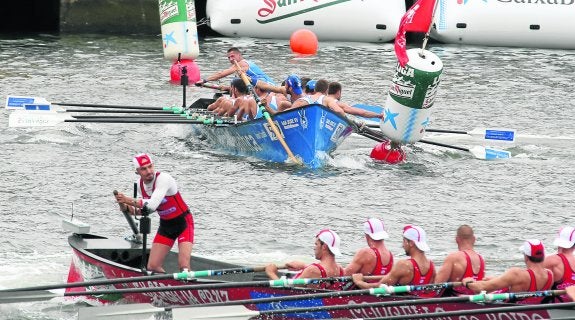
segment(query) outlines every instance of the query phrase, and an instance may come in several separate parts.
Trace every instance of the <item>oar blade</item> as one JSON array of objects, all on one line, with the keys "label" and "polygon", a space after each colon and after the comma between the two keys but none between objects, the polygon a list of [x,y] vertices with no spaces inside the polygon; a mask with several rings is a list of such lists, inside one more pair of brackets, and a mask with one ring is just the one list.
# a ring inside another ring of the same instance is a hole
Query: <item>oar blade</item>
[{"label": "oar blade", "polygon": [[46,111],[29,111],[21,110],[12,112],[9,116],[9,127],[52,127],[64,122],[69,119],[73,118],[69,115],[62,113]]},{"label": "oar blade", "polygon": [[0,304],[17,303],[37,301],[42,301],[49,300],[56,297],[60,297],[64,296],[63,291],[61,292],[54,290],[54,292],[47,291],[43,290],[37,291],[12,292],[0,292]]},{"label": "oar blade", "polygon": [[44,98],[40,97],[17,96],[16,96],[8,95],[6,99],[6,103],[5,105],[6,109],[15,110],[25,110],[25,105],[37,104],[42,105],[47,105],[51,104]]},{"label": "oar blade", "polygon": [[512,129],[481,129],[477,128],[467,133],[470,135],[487,140],[496,141],[509,142],[514,142],[516,137],[516,131]]},{"label": "oar blade", "polygon": [[249,319],[252,317],[260,315],[260,312],[247,309],[247,308],[241,305],[233,305],[231,306],[203,307],[183,308],[176,308],[172,309],[172,319],[175,320],[209,319],[228,320],[234,320]]},{"label": "oar blade", "polygon": [[165,312],[164,308],[155,307],[150,304],[138,303],[140,304],[124,304],[99,307],[83,307],[78,310],[78,320],[112,320],[139,319],[143,319],[159,312]]},{"label": "oar blade", "polygon": [[475,146],[471,148],[470,147],[469,152],[474,155],[477,159],[488,160],[506,159],[511,158],[511,153],[508,151],[490,148],[486,148],[481,146]]}]

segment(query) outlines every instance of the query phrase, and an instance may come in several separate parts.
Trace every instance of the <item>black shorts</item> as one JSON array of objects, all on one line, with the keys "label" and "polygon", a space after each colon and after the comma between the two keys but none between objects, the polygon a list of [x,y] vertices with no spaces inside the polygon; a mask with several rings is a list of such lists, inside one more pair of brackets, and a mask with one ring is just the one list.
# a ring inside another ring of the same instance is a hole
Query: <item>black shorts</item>
[{"label": "black shorts", "polygon": [[187,211],[182,214],[172,219],[168,220],[160,219],[160,224],[157,233],[160,235],[173,240],[177,239],[180,235],[187,227],[186,216],[191,212]]}]

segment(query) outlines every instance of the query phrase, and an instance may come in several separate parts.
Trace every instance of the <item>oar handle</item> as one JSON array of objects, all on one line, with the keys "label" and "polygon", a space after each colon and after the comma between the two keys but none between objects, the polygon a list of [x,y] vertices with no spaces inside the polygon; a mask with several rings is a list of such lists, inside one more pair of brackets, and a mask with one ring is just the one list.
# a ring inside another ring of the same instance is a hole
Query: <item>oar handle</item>
[{"label": "oar handle", "polygon": [[[120,209],[121,210],[131,229],[134,235],[138,235],[139,233],[138,227],[135,222],[133,218],[130,214],[128,207],[124,204],[119,203]],[[118,195],[118,191],[113,189],[113,193],[115,196]]]}]

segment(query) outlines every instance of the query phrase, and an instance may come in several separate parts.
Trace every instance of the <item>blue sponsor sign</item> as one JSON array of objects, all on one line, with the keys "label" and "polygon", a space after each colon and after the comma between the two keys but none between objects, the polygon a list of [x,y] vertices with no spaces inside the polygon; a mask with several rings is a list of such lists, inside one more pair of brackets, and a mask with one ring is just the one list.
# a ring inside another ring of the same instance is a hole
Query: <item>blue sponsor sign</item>
[{"label": "blue sponsor sign", "polygon": [[493,130],[486,130],[485,133],[485,139],[493,140],[506,141],[514,141],[515,136],[515,132],[513,131]]}]

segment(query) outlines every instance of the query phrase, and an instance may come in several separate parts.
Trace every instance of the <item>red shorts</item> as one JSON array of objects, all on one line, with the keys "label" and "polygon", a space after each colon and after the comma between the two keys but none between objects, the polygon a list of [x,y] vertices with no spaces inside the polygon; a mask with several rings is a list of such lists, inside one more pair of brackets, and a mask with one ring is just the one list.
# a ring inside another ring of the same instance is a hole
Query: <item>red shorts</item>
[{"label": "red shorts", "polygon": [[171,247],[175,242],[177,238],[178,243],[187,242],[194,243],[194,222],[191,213],[185,213],[175,218],[168,220],[160,219],[160,226],[156,235],[153,242],[163,244]]}]

